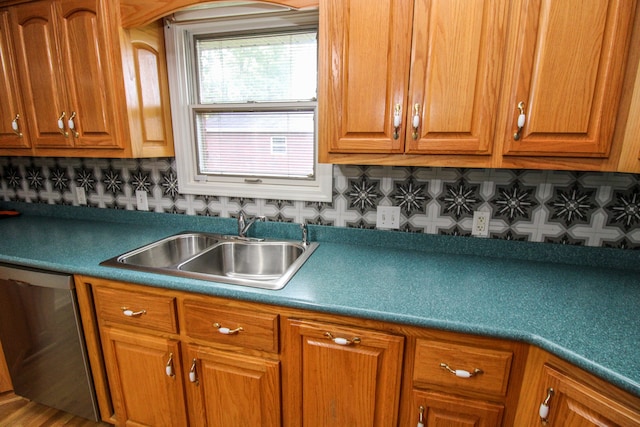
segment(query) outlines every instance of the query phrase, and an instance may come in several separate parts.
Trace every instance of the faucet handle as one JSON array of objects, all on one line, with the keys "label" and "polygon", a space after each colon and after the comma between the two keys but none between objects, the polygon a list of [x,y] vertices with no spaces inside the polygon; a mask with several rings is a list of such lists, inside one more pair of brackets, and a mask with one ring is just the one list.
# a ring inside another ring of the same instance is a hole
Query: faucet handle
[{"label": "faucet handle", "polygon": [[300,225],[302,233],[302,245],[306,247],[307,246],[309,246],[308,233],[308,227],[306,223],[301,223]]}]

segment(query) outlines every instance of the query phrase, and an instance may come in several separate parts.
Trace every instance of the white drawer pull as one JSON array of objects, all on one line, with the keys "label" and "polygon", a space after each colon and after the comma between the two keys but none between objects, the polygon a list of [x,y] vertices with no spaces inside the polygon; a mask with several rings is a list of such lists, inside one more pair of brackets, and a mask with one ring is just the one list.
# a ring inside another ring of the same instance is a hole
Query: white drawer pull
[{"label": "white drawer pull", "polygon": [[221,324],[216,322],[212,325],[216,328],[217,328],[219,333],[226,335],[231,335],[235,334],[244,330],[242,327],[238,327],[234,329],[231,329],[226,327],[222,327],[222,325]]},{"label": "white drawer pull", "polygon": [[121,307],[121,308],[123,315],[127,316],[128,317],[138,317],[142,315],[146,314],[146,310],[134,311],[126,307]]},{"label": "white drawer pull", "polygon": [[471,372],[464,370],[457,369],[457,370],[452,369],[448,364],[444,363],[440,363],[440,367],[461,378],[470,378],[483,373],[483,370],[479,369],[480,368],[475,368],[473,372]]}]

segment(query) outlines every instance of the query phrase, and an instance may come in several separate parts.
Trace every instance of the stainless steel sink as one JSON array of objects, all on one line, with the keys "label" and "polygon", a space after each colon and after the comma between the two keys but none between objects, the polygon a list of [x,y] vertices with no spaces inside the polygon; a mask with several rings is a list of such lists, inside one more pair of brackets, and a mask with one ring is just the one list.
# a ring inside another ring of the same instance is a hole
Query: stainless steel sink
[{"label": "stainless steel sink", "polygon": [[237,236],[203,233],[184,232],[158,241],[102,262],[100,265],[186,277],[225,283],[269,289],[280,289],[284,287],[317,247],[318,243],[313,242],[305,245],[301,242],[286,240],[270,240],[247,238]]},{"label": "stainless steel sink", "polygon": [[190,258],[200,253],[221,240],[215,236],[198,233],[184,233],[166,238],[118,257],[118,262],[132,266],[136,266],[152,268],[168,268],[173,267]]}]

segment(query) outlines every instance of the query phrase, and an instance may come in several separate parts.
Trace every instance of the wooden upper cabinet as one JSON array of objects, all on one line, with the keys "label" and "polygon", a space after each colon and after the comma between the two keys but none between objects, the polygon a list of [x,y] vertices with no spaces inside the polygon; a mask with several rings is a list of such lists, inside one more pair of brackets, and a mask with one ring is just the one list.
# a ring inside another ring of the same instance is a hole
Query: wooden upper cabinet
[{"label": "wooden upper cabinet", "polygon": [[0,149],[15,154],[24,154],[26,150],[30,150],[30,143],[28,131],[26,127],[25,116],[13,55],[11,37],[9,26],[8,11],[0,11],[0,101],[0,145]]},{"label": "wooden upper cabinet", "polygon": [[26,108],[25,121],[28,126],[34,147],[72,147],[72,140],[59,129],[58,122],[66,124],[67,95],[56,31],[54,3],[49,0],[21,5],[10,10],[13,23],[13,34],[19,73],[21,80],[21,89]]},{"label": "wooden upper cabinet", "polygon": [[[417,154],[490,155],[492,149],[506,32],[506,2],[502,0],[475,1],[451,0],[391,0],[374,2],[352,0],[348,1],[327,1],[321,3],[320,75],[319,92],[321,161],[403,164],[451,164],[450,156],[405,156]],[[458,159],[459,164],[489,165],[490,156],[479,159]],[[401,154],[387,157],[340,156],[335,153],[384,154]]]},{"label": "wooden upper cabinet", "polygon": [[[67,117],[67,130],[75,147],[121,147],[123,139],[119,134],[122,118],[117,116],[121,110],[112,106],[124,104],[117,97],[122,95],[122,90],[114,83],[122,81],[122,77],[114,74],[122,67],[113,67],[119,57],[111,52],[119,53],[117,42],[117,27],[109,27],[114,21],[106,18],[107,9],[101,0],[67,0],[55,3],[60,25],[58,32],[61,46],[60,56],[64,63],[62,68],[68,94],[68,98],[65,110]],[[72,120],[76,129],[70,128]]]},{"label": "wooden upper cabinet", "polygon": [[394,113],[397,105],[403,115],[406,110],[411,44],[411,20],[413,12],[413,4],[405,0],[382,0],[374,2],[366,0],[327,0],[320,3],[320,24],[321,28],[319,42],[320,61],[319,78],[319,104],[321,152],[342,153],[402,153],[404,149],[402,132],[394,133]]},{"label": "wooden upper cabinet", "polygon": [[415,0],[408,110],[406,116],[406,153],[426,154],[491,154],[505,42],[507,4],[500,0],[474,1],[460,0]]},{"label": "wooden upper cabinet", "polygon": [[36,148],[89,147],[94,148],[107,147],[121,148],[122,137],[117,135],[119,122],[116,116],[117,94],[122,92],[113,83],[119,80],[112,75],[115,59],[120,59],[111,52],[117,49],[110,40],[109,34],[115,32],[106,27],[105,8],[101,0],[73,0],[69,1],[43,1],[26,4],[12,9],[17,53],[22,82],[22,92],[28,101],[27,121]]},{"label": "wooden upper cabinet", "polygon": [[[578,0],[533,0],[523,1],[519,9],[515,9],[512,18],[515,28],[513,32],[513,68],[505,84],[505,103],[502,107],[508,112],[504,134],[504,165],[511,166],[509,156],[581,157],[606,159],[610,154],[626,68],[626,61],[635,12],[636,2],[632,0],[596,0],[585,2]],[[518,119],[521,113],[525,119],[522,129],[518,131]]]},{"label": "wooden upper cabinet", "polygon": [[[10,17],[20,81],[20,88],[26,108],[23,126],[28,126],[34,154],[44,156],[99,157],[160,157],[174,155],[166,67],[162,28],[159,22],[143,28],[123,30],[120,25],[118,3],[108,0],[41,0],[10,8]],[[0,148],[0,154],[11,154]]]}]

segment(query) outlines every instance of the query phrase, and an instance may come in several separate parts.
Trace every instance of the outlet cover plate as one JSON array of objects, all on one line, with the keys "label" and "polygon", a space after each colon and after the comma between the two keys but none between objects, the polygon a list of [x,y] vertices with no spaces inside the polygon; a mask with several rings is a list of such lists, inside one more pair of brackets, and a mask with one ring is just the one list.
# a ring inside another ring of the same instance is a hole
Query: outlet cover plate
[{"label": "outlet cover plate", "polygon": [[471,232],[472,236],[483,237],[487,237],[489,234],[489,229],[490,213],[482,211],[474,211],[473,219],[472,228]]},{"label": "outlet cover plate", "polygon": [[400,206],[377,206],[377,216],[376,227],[380,229],[399,229],[400,217]]}]

